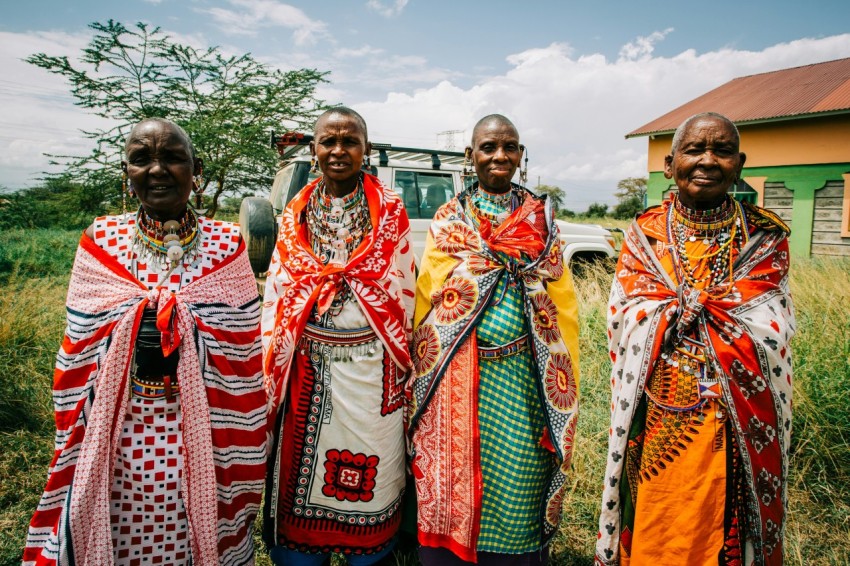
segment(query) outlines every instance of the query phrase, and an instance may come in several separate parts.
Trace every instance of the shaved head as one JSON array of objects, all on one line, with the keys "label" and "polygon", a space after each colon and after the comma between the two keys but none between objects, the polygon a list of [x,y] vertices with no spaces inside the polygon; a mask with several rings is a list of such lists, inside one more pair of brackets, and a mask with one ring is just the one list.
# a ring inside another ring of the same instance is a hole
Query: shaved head
[{"label": "shaved head", "polygon": [[158,123],[170,127],[182,138],[188,149],[191,158],[196,159],[195,149],[189,136],[183,128],[174,122],[164,118],[152,117],[150,118],[146,118],[134,125],[127,137],[125,144],[125,154],[130,143],[134,139],[134,135],[137,129],[149,123]]},{"label": "shaved head", "polygon": [[515,133],[517,138],[519,137],[518,132],[514,124],[506,117],[500,114],[490,114],[480,119],[473,128],[471,145],[474,149],[476,145],[476,141],[480,132],[486,127],[491,125],[508,126]]},{"label": "shaved head", "polygon": [[329,109],[322,113],[318,118],[314,127],[314,137],[318,131],[319,122],[331,115],[341,115],[353,119],[361,129],[365,140],[368,140],[367,126],[363,117],[357,112],[349,107],[342,106],[338,106]]},{"label": "shaved head", "polygon": [[671,154],[675,154],[679,147],[682,138],[692,125],[696,122],[703,119],[713,119],[724,122],[727,124],[734,135],[735,141],[735,151],[738,151],[740,147],[740,135],[738,130],[734,123],[725,116],[714,112],[702,112],[694,115],[686,119],[677,129],[673,137],[671,148]]}]

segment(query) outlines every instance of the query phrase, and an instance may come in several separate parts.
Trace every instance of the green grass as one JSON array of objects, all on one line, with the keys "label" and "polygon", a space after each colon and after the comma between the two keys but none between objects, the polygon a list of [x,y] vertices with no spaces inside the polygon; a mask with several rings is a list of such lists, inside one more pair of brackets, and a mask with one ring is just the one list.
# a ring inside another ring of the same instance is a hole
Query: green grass
[{"label": "green grass", "polygon": [[[786,553],[788,564],[848,564],[850,553],[850,436],[847,409],[850,378],[850,318],[846,313],[850,300],[850,261],[810,261],[795,261],[792,270],[792,291],[797,312],[798,332],[793,343],[795,372],[793,429]],[[63,305],[68,275],[79,232],[42,231],[0,233],[0,448],[0,566],[19,564],[28,521],[43,487],[52,450],[52,413],[50,402],[52,368],[64,325]],[[581,406],[570,490],[565,500],[562,526],[553,543],[553,565],[592,565],[601,482],[604,470],[608,423],[609,371],[605,333],[606,303],[612,275],[610,269],[590,267],[575,281],[581,310]],[[399,564],[410,566],[417,564],[413,556],[403,556]],[[264,553],[258,551],[258,565],[270,564]]]}]

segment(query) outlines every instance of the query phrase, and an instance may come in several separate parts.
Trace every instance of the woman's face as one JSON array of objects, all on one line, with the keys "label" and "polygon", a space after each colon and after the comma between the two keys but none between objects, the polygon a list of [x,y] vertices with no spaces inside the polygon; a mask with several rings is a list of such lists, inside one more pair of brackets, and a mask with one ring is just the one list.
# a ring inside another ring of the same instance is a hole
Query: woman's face
[{"label": "woman's face", "polygon": [[132,131],[126,145],[126,161],[122,164],[141,205],[149,216],[157,220],[179,219],[185,212],[193,186],[193,176],[200,172],[200,160],[192,158],[188,142],[172,124],[152,121],[136,126]]},{"label": "woman's face", "polygon": [[471,158],[481,187],[492,193],[504,193],[510,189],[510,183],[521,160],[522,152],[517,131],[513,126],[497,120],[493,120],[482,125],[474,132],[471,150]]},{"label": "woman's face", "polygon": [[665,176],[674,180],[679,190],[679,200],[686,206],[693,209],[712,209],[721,204],[730,188],[739,176],[747,156],[739,152],[737,135],[731,125],[721,118],[708,116],[700,118],[692,122],[683,133],[676,152],[665,157]]},{"label": "woman's face", "polygon": [[366,135],[359,123],[355,118],[342,114],[331,113],[321,117],[317,124],[314,139],[310,144],[311,153],[316,159],[324,178],[327,189],[336,196],[343,196],[355,189],[365,154],[371,151],[371,144],[367,142]]}]

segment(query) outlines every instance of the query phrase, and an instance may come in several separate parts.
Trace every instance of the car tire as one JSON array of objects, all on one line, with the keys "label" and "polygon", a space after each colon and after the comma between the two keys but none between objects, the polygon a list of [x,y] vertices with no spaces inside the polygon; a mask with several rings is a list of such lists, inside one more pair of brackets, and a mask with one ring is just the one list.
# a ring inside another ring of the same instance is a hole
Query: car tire
[{"label": "car tire", "polygon": [[240,208],[239,221],[242,236],[245,242],[252,270],[258,275],[267,273],[276,242],[276,225],[274,213],[271,203],[267,199],[259,197],[247,197],[242,200]]}]

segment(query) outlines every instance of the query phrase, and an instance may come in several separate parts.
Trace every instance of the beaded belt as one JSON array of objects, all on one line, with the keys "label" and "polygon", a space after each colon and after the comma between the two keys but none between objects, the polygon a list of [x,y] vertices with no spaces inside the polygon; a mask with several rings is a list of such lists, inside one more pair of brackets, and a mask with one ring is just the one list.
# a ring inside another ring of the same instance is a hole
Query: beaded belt
[{"label": "beaded belt", "polygon": [[519,338],[505,345],[497,346],[486,346],[478,345],[478,355],[480,359],[494,360],[512,356],[528,350],[527,333]]},{"label": "beaded belt", "polygon": [[155,399],[166,398],[171,401],[175,395],[179,394],[179,384],[177,383],[176,376],[163,376],[161,381],[150,381],[136,377],[132,377],[131,381],[132,387],[132,395],[136,397],[147,399]]},{"label": "beaded belt", "polygon": [[339,347],[356,346],[373,342],[377,339],[377,335],[371,327],[350,330],[326,328],[307,323],[303,333],[303,337],[313,341]]}]

